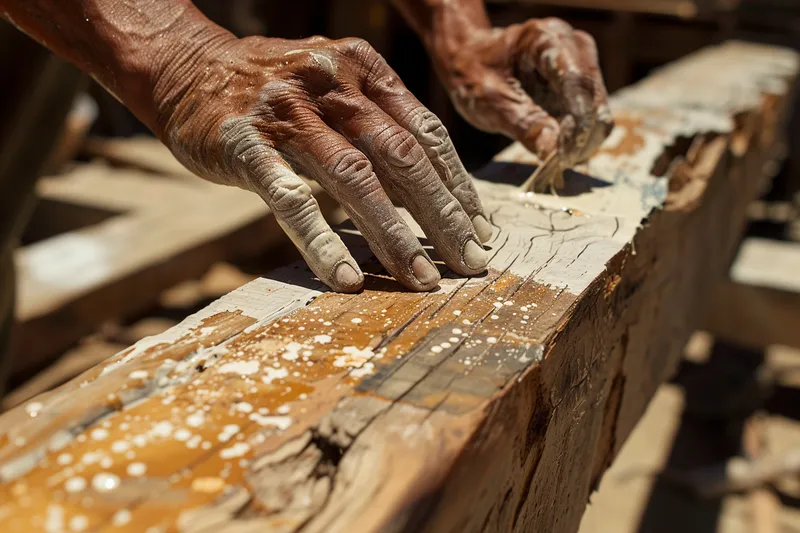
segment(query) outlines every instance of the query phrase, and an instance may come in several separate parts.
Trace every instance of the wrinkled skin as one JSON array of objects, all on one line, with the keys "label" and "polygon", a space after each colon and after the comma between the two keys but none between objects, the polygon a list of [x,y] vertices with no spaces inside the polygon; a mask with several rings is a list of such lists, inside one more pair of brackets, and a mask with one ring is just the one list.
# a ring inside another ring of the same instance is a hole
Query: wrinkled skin
[{"label": "wrinkled skin", "polygon": [[281,226],[294,241],[317,276],[338,291],[358,290],[364,281],[357,263],[323,218],[308,186],[296,174],[301,173],[314,178],[340,203],[367,240],[376,256],[395,278],[414,291],[435,288],[440,276],[420,243],[394,207],[386,192],[399,199],[419,223],[440,256],[452,270],[466,276],[484,271],[488,257],[479,243],[492,235],[471,180],[460,161],[442,123],[412,95],[385,62],[366,42],[356,39],[333,41],[319,37],[297,41],[253,37],[237,40],[216,52],[191,90],[164,120],[165,141],[182,162],[207,179],[244,188],[259,194],[273,210]]},{"label": "wrinkled skin", "polygon": [[443,74],[456,107],[467,120],[480,129],[504,134],[520,142],[544,160],[557,148],[572,164],[582,162],[592,155],[611,131],[613,124],[607,102],[607,93],[597,63],[597,54],[593,40],[588,34],[574,30],[560,19],[542,19],[502,29],[486,30],[475,35],[443,64]]},{"label": "wrinkled skin", "polygon": [[[460,161],[442,123],[413,96],[379,54],[358,38],[334,41],[319,37],[293,41],[259,37],[240,39],[210,22],[187,0],[0,0],[0,14],[95,77],[155,132],[184,164],[206,179],[251,190],[263,198],[317,276],[333,290],[351,292],[363,286],[363,274],[339,237],[328,226],[300,173],[316,179],[343,206],[380,261],[398,281],[413,291],[435,289],[441,276],[420,243],[389,200],[390,196],[401,202],[414,217],[443,261],[458,274],[472,275],[485,271],[487,256],[481,245],[493,234],[471,180]],[[533,21],[504,29],[491,29],[481,0],[395,0],[428,45],[439,73],[461,112],[477,127],[519,139],[541,156],[566,147],[573,158],[586,158],[607,133],[610,122],[592,40],[557,21]]]},{"label": "wrinkled skin", "polygon": [[474,126],[485,131],[503,134],[521,143],[545,161],[556,151],[568,166],[583,162],[594,153],[613,128],[613,121],[609,110],[605,85],[598,64],[597,50],[592,37],[559,19],[535,19],[503,28],[492,28],[482,0],[394,0],[425,42],[438,73],[458,111]]}]

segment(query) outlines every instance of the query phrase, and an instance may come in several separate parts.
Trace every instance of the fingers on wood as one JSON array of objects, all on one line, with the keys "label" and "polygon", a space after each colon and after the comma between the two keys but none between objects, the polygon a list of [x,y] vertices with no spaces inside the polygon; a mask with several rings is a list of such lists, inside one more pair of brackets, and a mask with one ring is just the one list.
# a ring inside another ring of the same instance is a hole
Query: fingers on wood
[{"label": "fingers on wood", "polygon": [[364,278],[358,264],[351,255],[341,239],[331,228],[325,219],[309,186],[284,162],[278,162],[273,159],[257,167],[259,187],[257,191],[271,208],[279,224],[301,253],[309,266],[322,282],[338,292],[356,292],[363,286]]}]

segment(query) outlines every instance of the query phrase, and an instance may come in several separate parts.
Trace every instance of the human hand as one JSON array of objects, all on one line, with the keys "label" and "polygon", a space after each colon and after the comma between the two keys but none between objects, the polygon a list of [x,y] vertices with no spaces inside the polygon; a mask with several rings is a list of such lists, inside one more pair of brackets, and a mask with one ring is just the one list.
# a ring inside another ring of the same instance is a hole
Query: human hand
[{"label": "human hand", "polygon": [[328,226],[308,186],[298,177],[298,172],[315,179],[341,204],[385,268],[406,287],[420,291],[435,288],[441,276],[420,243],[390,201],[387,190],[409,210],[447,266],[463,276],[485,271],[487,256],[480,243],[490,239],[492,231],[470,177],[463,166],[442,123],[411,94],[381,56],[361,39],[331,40],[319,37],[295,41],[250,36],[215,46],[208,56],[190,57],[156,85],[159,102],[157,132],[181,162],[204,178],[254,191],[263,198],[316,275],[334,290],[348,292],[360,289],[364,276],[338,235]]},{"label": "human hand", "polygon": [[568,166],[586,161],[598,148],[614,126],[608,105],[606,88],[599,68],[595,42],[591,36],[556,18],[530,20],[504,28],[491,28],[484,13],[470,2],[462,6],[457,2],[448,9],[460,11],[442,18],[445,22],[431,29],[431,34],[425,38],[439,73],[457,109],[474,126],[485,131],[503,134],[520,142],[544,161],[556,150]]}]

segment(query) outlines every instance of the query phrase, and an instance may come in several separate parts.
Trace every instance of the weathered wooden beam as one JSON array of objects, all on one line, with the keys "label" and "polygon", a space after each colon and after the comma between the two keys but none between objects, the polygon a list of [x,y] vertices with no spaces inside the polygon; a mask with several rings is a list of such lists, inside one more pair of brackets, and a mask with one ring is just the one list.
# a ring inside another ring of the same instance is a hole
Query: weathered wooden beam
[{"label": "weathered wooden beam", "polygon": [[752,348],[762,349],[774,345],[786,345],[800,348],[800,243],[779,241],[757,238],[748,238],[742,244],[730,272],[730,277],[722,283],[715,293],[713,303],[703,327],[718,338]]},{"label": "weathered wooden beam", "polygon": [[743,223],[746,205],[763,185],[763,166],[778,153],[780,121],[797,72],[798,56],[783,50],[733,42],[688,58],[613,97],[619,128],[583,174],[573,173],[565,196],[525,195],[503,181],[529,176],[531,157],[516,145],[504,153],[476,182],[496,230],[488,275],[468,280],[446,274],[437,293],[407,293],[384,274],[354,230],[343,233],[368,274],[365,291],[351,296],[325,292],[303,266],[285,268],[236,290],[162,335],[146,339],[71,382],[0,416],[0,518],[7,530],[67,529],[148,531],[167,527],[184,532],[576,531],[589,493],[643,412],[658,385],[670,374],[715,282],[723,276]]}]

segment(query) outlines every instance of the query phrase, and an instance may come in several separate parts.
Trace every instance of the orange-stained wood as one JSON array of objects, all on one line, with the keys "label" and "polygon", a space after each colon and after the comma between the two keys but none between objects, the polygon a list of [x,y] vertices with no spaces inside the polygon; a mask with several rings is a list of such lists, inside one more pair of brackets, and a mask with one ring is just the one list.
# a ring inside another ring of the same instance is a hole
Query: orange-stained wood
[{"label": "orange-stained wood", "polygon": [[[797,71],[797,55],[781,49],[733,43],[688,58],[613,99],[619,113],[642,117],[641,140],[619,152],[604,151],[589,163],[588,174],[599,183],[573,198],[525,194],[506,184],[476,181],[496,234],[488,245],[492,259],[486,275],[466,280],[446,272],[438,292],[407,293],[386,276],[358,235],[346,227],[341,233],[368,276],[365,291],[354,295],[327,294],[301,265],[282,269],[232,292],[164,334],[144,340],[67,384],[0,416],[0,523],[3,531],[259,532],[486,531],[575,531],[592,487],[619,449],[655,391],[672,370],[716,280],[723,275],[745,217],[745,205],[763,186],[765,164],[777,157],[777,120],[758,120],[740,157],[725,149],[704,171],[706,185],[690,208],[662,211],[671,175],[653,176],[650,169],[678,138],[714,134],[721,144],[740,134],[733,116],[762,114],[762,90],[774,91],[772,114],[782,115]],[[501,156],[525,166],[531,157],[514,146]]]}]

